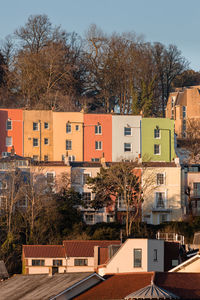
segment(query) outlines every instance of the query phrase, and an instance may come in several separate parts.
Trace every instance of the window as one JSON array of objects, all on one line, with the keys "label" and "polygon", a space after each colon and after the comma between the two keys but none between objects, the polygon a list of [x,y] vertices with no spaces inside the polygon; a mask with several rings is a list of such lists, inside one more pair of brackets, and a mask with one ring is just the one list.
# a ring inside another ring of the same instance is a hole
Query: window
[{"label": "window", "polygon": [[168,221],[168,217],[167,214],[160,214],[160,223],[167,222]]},{"label": "window", "polygon": [[6,137],[6,147],[8,147],[12,146],[12,137]]},{"label": "window", "polygon": [[75,156],[74,155],[70,155],[69,157],[68,155],[69,162],[71,162],[75,161]]},{"label": "window", "polygon": [[172,96],[171,101],[171,106],[173,109],[174,105],[174,100]]},{"label": "window", "polygon": [[0,207],[1,209],[6,207],[6,205],[7,197],[5,196],[0,196]]},{"label": "window", "polygon": [[83,184],[87,184],[87,181],[90,176],[90,174],[86,173],[84,173],[83,176]]},{"label": "window", "polygon": [[153,261],[158,261],[158,255],[157,257],[158,252],[157,249],[154,249],[153,252]]},{"label": "window", "polygon": [[50,184],[54,183],[54,173],[52,173],[48,172],[47,174],[46,172],[47,183]]},{"label": "window", "polygon": [[124,127],[124,136],[131,136],[132,132],[131,131],[131,127]]},{"label": "window", "polygon": [[67,123],[66,126],[66,133],[71,133],[71,124]]},{"label": "window", "polygon": [[132,148],[131,150],[132,146],[131,148],[131,143],[124,143],[124,152],[131,152]]},{"label": "window", "polygon": [[182,109],[182,116],[184,120],[186,117],[186,106],[183,106]]},{"label": "window", "polygon": [[119,195],[118,200],[118,208],[125,208],[125,201],[123,196],[121,195]]},{"label": "window", "polygon": [[38,143],[38,139],[37,138],[33,138],[33,147],[37,147],[39,144]]},{"label": "window", "polygon": [[75,125],[75,130],[78,131],[79,131],[79,125]]},{"label": "window", "polygon": [[101,160],[98,158],[92,158],[91,161],[94,162],[99,162]]},{"label": "window", "polygon": [[66,140],[66,150],[72,150],[72,141],[70,140]]},{"label": "window", "polygon": [[171,119],[174,119],[174,109],[172,109],[171,112]]},{"label": "window", "polygon": [[18,203],[18,207],[27,207],[27,200],[25,196],[24,198],[19,200]]},{"label": "window", "polygon": [[48,161],[48,155],[44,155],[44,161]]},{"label": "window", "polygon": [[74,266],[88,266],[88,259],[74,259]]},{"label": "window", "polygon": [[38,131],[39,125],[38,127],[38,123],[34,122],[33,123],[33,129],[34,131]]},{"label": "window", "polygon": [[165,208],[165,193],[161,192],[156,192],[156,207],[159,208]]},{"label": "window", "polygon": [[101,134],[102,134],[102,129],[101,125],[95,125],[95,133],[96,135]]},{"label": "window", "polygon": [[142,249],[134,249],[134,268],[141,268],[142,266]]},{"label": "window", "polygon": [[45,260],[34,259],[33,261],[32,259],[32,266],[44,266],[45,264]]},{"label": "window", "polygon": [[62,266],[62,260],[53,260],[53,266]]},{"label": "window", "polygon": [[39,160],[39,156],[37,155],[33,155],[33,159],[34,161],[38,161]]},{"label": "window", "polygon": [[84,192],[83,191],[82,196],[83,201],[87,202],[91,201],[91,193],[89,192]]},{"label": "window", "polygon": [[193,192],[194,196],[199,196],[200,194],[200,183],[198,182],[194,182],[193,185]]},{"label": "window", "polygon": [[154,144],[154,155],[160,155],[160,145],[158,144]]},{"label": "window", "polygon": [[186,120],[183,120],[182,127],[182,133],[183,137],[186,137]]},{"label": "window", "polygon": [[49,129],[49,123],[48,122],[44,122],[44,129]]},{"label": "window", "polygon": [[160,129],[154,129],[154,138],[157,138],[155,139],[160,138]]},{"label": "window", "polygon": [[162,173],[158,173],[157,176],[157,185],[161,185],[164,184],[164,174]]},{"label": "window", "polygon": [[0,181],[0,189],[7,189],[7,182],[4,181]]},{"label": "window", "polygon": [[94,224],[94,215],[92,214],[86,214],[85,217],[85,222],[87,223]]},{"label": "window", "polygon": [[6,130],[12,130],[12,121],[11,120],[7,120],[6,123]]},{"label": "window", "polygon": [[98,150],[102,150],[102,142],[100,141],[95,141],[95,149]]},{"label": "window", "polygon": [[44,138],[44,144],[47,145],[49,144],[49,139],[48,138]]}]

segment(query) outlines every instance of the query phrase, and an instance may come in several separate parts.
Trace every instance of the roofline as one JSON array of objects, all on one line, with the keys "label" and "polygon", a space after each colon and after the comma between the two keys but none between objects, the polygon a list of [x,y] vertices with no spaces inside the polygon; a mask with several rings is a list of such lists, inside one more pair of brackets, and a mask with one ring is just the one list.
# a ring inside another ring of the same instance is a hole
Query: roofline
[{"label": "roofline", "polygon": [[189,259],[180,264],[167,272],[175,272],[182,269],[183,267],[188,265],[193,261],[198,260],[196,259],[200,258],[200,254],[199,253]]},{"label": "roofline", "polygon": [[97,276],[100,280],[105,281],[105,279],[101,276],[98,274],[94,272],[95,273],[93,273],[85,278],[74,284],[70,287],[66,289],[58,294],[49,299],[49,300],[53,300],[62,295],[66,292],[74,288],[84,282],[95,276]]}]

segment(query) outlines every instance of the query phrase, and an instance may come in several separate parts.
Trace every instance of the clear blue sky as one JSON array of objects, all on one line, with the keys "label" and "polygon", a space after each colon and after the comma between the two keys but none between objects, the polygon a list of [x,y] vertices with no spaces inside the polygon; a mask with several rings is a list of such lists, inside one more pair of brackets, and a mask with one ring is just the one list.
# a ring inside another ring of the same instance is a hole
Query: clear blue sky
[{"label": "clear blue sky", "polygon": [[133,31],[140,35],[143,34],[146,41],[157,41],[167,45],[171,43],[176,44],[184,56],[189,60],[191,68],[200,71],[200,0],[105,0],[0,0],[0,40],[13,33],[16,28],[23,26],[30,14],[47,14],[53,25],[61,25],[62,28],[70,32],[74,31],[82,36],[88,28],[90,24],[94,23],[106,33],[111,33],[115,31],[119,33],[126,31]]}]

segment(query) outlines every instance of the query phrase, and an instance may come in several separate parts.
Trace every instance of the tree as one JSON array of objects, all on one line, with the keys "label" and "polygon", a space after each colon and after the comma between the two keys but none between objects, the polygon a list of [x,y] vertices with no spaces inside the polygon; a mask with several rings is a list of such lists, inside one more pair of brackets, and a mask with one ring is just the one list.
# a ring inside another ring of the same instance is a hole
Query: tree
[{"label": "tree", "polygon": [[126,207],[126,235],[130,237],[132,225],[135,220],[140,217],[141,208],[142,200],[143,202],[140,180],[139,176],[134,174],[138,166],[134,163],[127,163],[121,162],[112,164],[110,168],[101,168],[100,173],[94,178],[89,177],[88,183],[92,190],[95,194],[95,198],[91,203],[92,208],[98,209],[107,206],[115,206],[115,211],[117,204],[117,199],[121,196]]},{"label": "tree", "polygon": [[180,74],[187,68],[188,64],[185,58],[181,55],[181,51],[174,45],[170,45],[167,47],[160,43],[155,43],[152,49],[153,56],[155,65],[158,85],[158,87],[160,91],[162,116],[165,117],[165,109],[166,105],[169,95],[172,84],[176,77]]}]

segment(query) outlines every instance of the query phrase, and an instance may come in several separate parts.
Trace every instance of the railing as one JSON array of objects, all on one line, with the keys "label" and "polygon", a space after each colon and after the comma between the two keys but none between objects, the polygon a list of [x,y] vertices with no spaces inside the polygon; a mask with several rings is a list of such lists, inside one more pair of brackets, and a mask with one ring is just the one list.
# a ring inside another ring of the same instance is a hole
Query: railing
[{"label": "railing", "polygon": [[174,233],[169,233],[157,232],[156,237],[156,239],[161,239],[167,241],[174,242],[178,242],[182,244],[184,244],[184,237],[185,236]]}]

